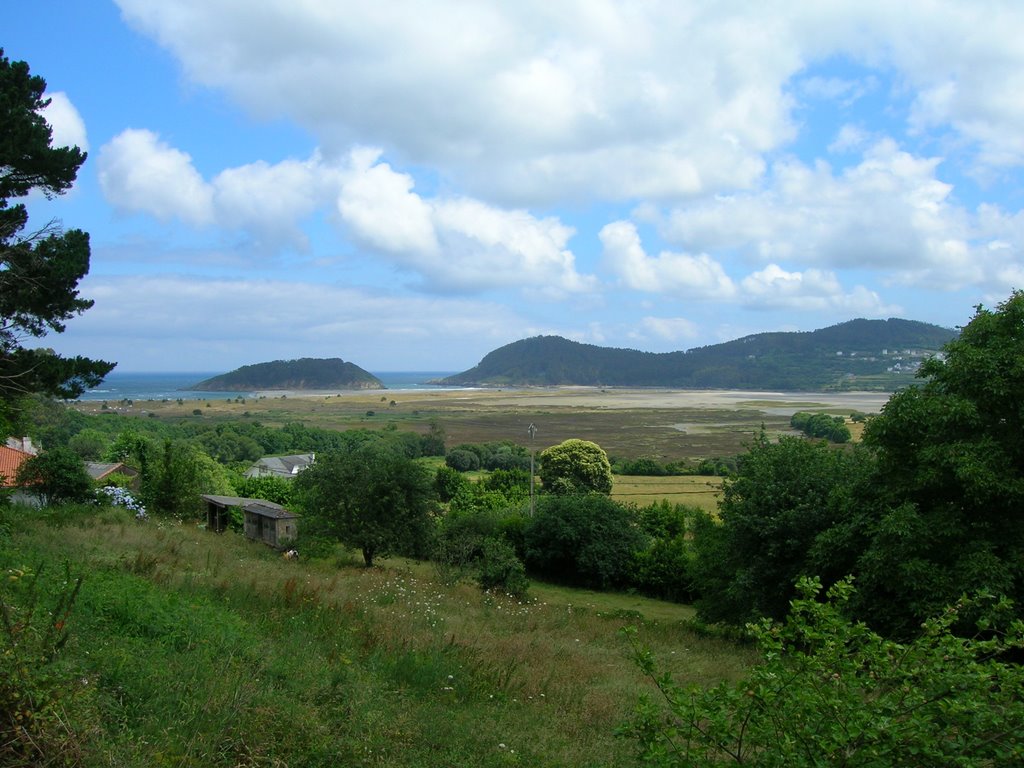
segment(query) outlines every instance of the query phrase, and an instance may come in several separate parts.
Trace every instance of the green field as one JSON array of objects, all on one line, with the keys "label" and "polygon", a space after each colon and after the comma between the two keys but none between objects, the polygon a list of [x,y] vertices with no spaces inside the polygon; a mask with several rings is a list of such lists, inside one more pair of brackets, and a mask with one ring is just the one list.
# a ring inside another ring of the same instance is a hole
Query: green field
[{"label": "green field", "polygon": [[619,628],[633,623],[667,669],[682,679],[702,683],[737,677],[752,659],[749,651],[687,630],[690,608],[626,595],[599,594],[537,584],[529,603],[483,593],[469,583],[443,587],[428,564],[397,560],[369,570],[354,566],[345,552],[324,561],[290,562],[236,534],[211,534],[194,526],[136,521],[121,512],[70,514],[20,511],[10,534],[0,539],[0,566],[9,576],[0,588],[5,604],[17,606],[31,577],[15,575],[43,565],[44,608],[66,580],[62,564],[85,579],[68,623],[69,641],[49,669],[59,681],[53,718],[41,742],[70,763],[91,766],[617,766],[629,763],[634,745],[613,735],[648,685],[630,660]]},{"label": "green field", "polygon": [[621,502],[644,506],[663,500],[697,507],[708,512],[715,512],[721,494],[722,478],[703,476],[674,476],[664,477],[628,476],[614,475],[613,480],[612,498]]}]

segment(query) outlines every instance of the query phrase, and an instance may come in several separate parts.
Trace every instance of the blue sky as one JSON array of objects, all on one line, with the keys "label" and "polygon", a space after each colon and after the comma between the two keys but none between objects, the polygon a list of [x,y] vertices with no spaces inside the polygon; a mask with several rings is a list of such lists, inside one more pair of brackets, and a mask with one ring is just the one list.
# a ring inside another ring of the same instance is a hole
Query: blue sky
[{"label": "blue sky", "polygon": [[73,190],[55,200],[30,199],[31,225],[53,220],[91,232],[92,266],[81,290],[96,306],[41,343],[66,353],[116,360],[123,371],[216,371],[276,359],[338,356],[371,370],[466,370],[496,346],[543,333],[601,345],[663,351],[693,348],[763,331],[811,330],[858,317],[903,317],[955,327],[968,321],[975,305],[993,306],[1024,285],[1024,45],[1024,5],[1013,1],[791,2],[457,1],[356,3],[342,0],[129,0],[82,2],[36,1],[5,5],[0,46],[47,80],[55,143],[80,145],[90,153]]}]

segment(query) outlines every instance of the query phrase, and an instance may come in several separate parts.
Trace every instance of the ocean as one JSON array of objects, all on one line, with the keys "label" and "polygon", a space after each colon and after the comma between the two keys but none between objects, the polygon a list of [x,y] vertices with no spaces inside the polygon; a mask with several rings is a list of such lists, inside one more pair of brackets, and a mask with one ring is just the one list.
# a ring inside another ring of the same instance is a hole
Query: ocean
[{"label": "ocean", "polygon": [[[192,400],[225,399],[246,396],[246,392],[198,392],[184,389],[224,372],[124,373],[115,370],[109,374],[99,386],[83,393],[79,399],[83,401],[117,401],[126,399],[134,401],[175,399]],[[452,387],[438,387],[425,382],[453,375],[455,371],[443,372],[384,372],[374,373],[384,384],[388,390],[395,391],[442,389],[452,389]]]}]

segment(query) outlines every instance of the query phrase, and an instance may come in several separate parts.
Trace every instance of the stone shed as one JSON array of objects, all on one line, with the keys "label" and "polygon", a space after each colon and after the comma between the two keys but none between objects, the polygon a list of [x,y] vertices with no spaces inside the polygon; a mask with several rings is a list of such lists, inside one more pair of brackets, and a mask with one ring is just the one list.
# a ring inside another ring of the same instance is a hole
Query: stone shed
[{"label": "stone shed", "polygon": [[299,516],[280,505],[266,500],[248,498],[212,495],[202,495],[207,505],[207,530],[221,532],[227,529],[230,521],[232,508],[238,508],[243,514],[243,529],[247,538],[265,543],[275,548],[282,549],[291,545],[297,537],[297,521]]}]

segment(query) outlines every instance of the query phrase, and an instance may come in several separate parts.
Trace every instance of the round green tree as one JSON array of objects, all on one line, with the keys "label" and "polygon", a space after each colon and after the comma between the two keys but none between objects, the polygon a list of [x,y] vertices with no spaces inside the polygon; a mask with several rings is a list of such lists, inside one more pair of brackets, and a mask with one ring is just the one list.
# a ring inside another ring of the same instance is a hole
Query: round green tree
[{"label": "round green tree", "polygon": [[436,495],[433,475],[427,468],[382,442],[368,442],[351,450],[325,454],[295,479],[295,493],[312,524],[324,534],[361,551],[366,567],[372,566],[375,558],[393,553],[416,555],[426,550],[431,532]]},{"label": "round green tree", "polygon": [[544,450],[540,455],[540,467],[538,473],[547,492],[561,494],[594,492],[609,495],[612,488],[612,476],[611,467],[606,452],[595,443],[579,439],[570,439]]}]

